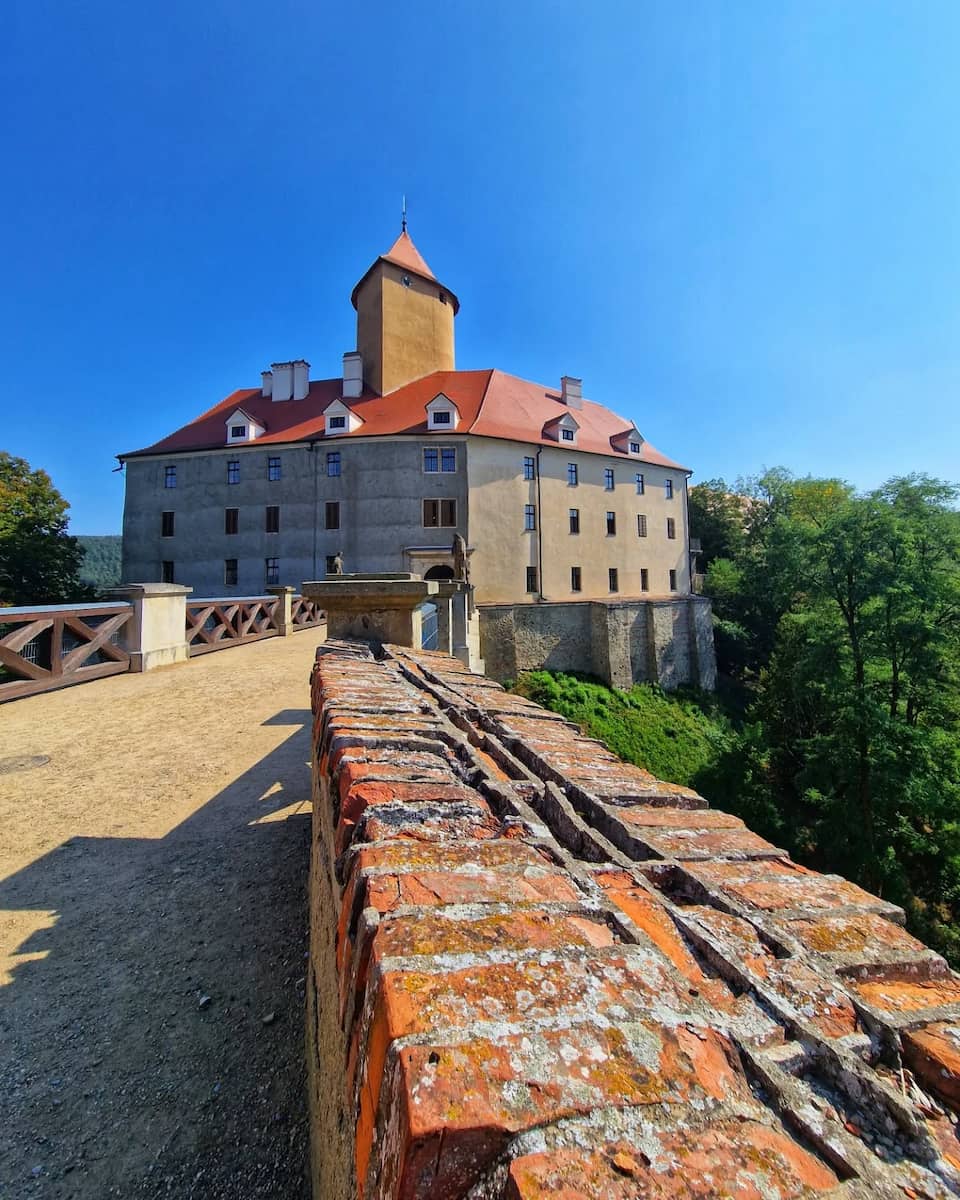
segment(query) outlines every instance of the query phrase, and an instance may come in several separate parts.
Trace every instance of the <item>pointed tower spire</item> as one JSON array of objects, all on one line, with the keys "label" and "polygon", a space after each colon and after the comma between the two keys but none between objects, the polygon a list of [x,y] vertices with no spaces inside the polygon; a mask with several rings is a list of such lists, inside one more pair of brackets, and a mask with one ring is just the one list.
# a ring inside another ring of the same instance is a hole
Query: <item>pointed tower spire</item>
[{"label": "pointed tower spire", "polygon": [[406,201],[405,194],[402,195],[402,212],[401,233],[405,233],[407,228],[406,205]]}]

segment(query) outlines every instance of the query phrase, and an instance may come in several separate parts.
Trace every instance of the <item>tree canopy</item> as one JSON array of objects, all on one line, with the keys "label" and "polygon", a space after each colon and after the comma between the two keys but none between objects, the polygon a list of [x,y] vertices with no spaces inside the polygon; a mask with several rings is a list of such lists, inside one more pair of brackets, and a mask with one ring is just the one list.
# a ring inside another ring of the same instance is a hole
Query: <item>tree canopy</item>
[{"label": "tree canopy", "polygon": [[45,471],[32,469],[27,461],[0,450],[0,606],[67,603],[85,597],[79,576],[83,553],[76,538],[68,534],[67,504]]}]

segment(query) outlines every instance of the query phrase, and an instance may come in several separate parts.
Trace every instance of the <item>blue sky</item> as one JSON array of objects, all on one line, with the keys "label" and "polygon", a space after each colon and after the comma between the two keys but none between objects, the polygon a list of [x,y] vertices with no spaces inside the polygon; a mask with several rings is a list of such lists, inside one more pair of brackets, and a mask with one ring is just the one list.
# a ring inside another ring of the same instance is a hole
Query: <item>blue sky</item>
[{"label": "blue sky", "polygon": [[551,385],[565,372],[584,377],[584,393],[634,420],[655,445],[694,468],[696,478],[754,473],[766,466],[841,476],[864,488],[913,469],[960,479],[960,86],[956,69],[960,8],[954,1],[808,0],[417,2],[338,5],[292,0],[167,0],[162,4],[7,0],[0,92],[0,148],[9,173],[0,194],[0,315],[6,375],[2,447],[48,470],[71,504],[74,533],[119,532],[123,484],[112,455],[154,442],[239,386],[254,386],[270,361],[306,356],[316,378],[338,375],[341,353],[355,344],[350,288],[398,233],[400,194],[407,193],[411,233],[434,272],[458,293],[457,366],[496,367]]}]

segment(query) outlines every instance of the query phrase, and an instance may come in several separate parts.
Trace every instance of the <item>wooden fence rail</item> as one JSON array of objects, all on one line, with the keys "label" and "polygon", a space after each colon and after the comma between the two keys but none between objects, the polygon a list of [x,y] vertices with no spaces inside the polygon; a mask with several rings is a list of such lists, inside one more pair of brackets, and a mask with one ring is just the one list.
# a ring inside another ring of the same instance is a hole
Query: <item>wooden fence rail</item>
[{"label": "wooden fence rail", "polygon": [[296,629],[315,627],[325,619],[325,614],[314,600],[299,595],[292,598],[292,621]]},{"label": "wooden fence rail", "polygon": [[41,606],[30,608],[0,608],[0,702],[6,701],[130,670],[130,654],[119,642],[121,633],[132,619],[134,607],[127,602],[89,605]]},{"label": "wooden fence rail", "polygon": [[201,654],[274,636],[279,633],[278,618],[279,598],[274,596],[212,599],[186,602],[186,639],[191,656]]}]

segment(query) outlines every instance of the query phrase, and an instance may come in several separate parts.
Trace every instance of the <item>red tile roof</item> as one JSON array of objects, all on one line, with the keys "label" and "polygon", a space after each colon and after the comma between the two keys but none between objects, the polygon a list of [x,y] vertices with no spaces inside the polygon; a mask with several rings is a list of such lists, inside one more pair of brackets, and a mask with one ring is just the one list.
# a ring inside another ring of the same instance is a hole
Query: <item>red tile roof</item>
[{"label": "red tile roof", "polygon": [[[380,261],[385,261],[431,282],[440,283],[419,252],[407,232],[403,230],[392,246],[385,254],[378,257],[355,286],[351,294],[351,302],[356,309],[357,305],[356,297],[361,286]],[[459,310],[459,299],[444,285],[445,290],[453,306],[455,315]]]},{"label": "red tile roof", "polygon": [[[364,422],[356,431],[331,434],[331,440],[390,435],[424,435],[428,432],[425,406],[441,392],[456,404],[460,417],[456,433],[546,445],[559,445],[582,452],[629,457],[613,447],[610,439],[631,429],[633,424],[601,405],[585,399],[581,409],[568,409],[562,404],[559,392],[496,370],[436,371],[383,396],[368,393],[342,402]],[[259,388],[237,390],[189,424],[148,447],[121,456],[128,457],[225,448],[225,419],[240,406],[266,431],[255,444],[273,445],[304,441],[325,436],[324,410],[342,395],[342,378],[311,382],[305,399],[279,402],[263,397]],[[560,443],[544,434],[545,424],[570,411],[579,425],[575,443]],[[644,441],[640,460],[680,470],[688,470]]]}]

